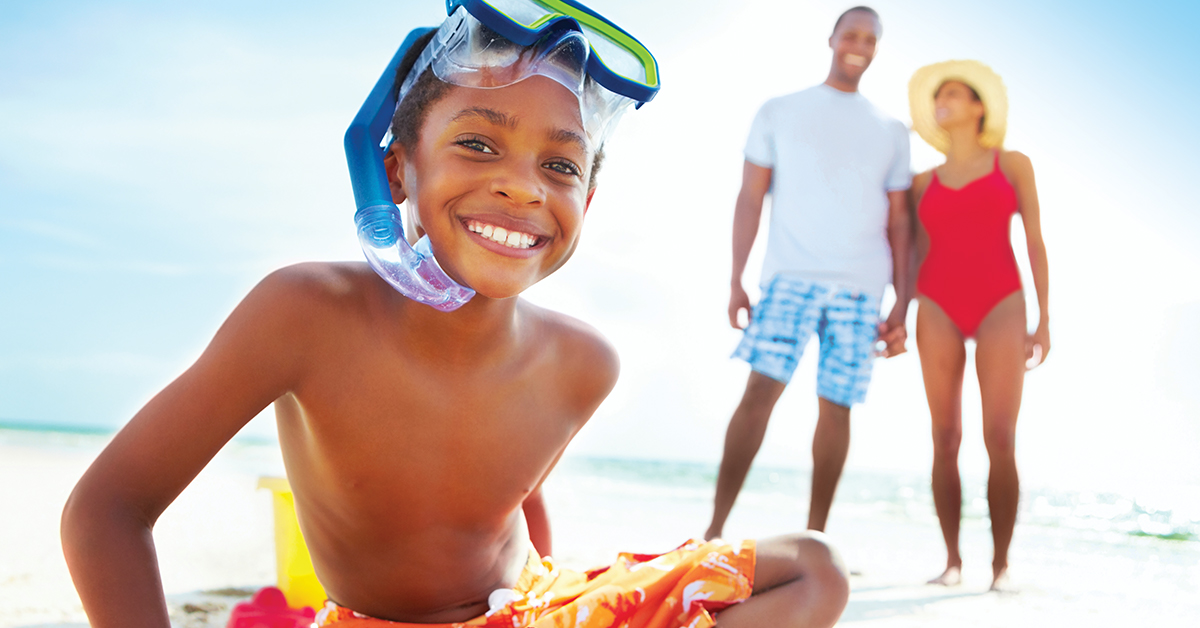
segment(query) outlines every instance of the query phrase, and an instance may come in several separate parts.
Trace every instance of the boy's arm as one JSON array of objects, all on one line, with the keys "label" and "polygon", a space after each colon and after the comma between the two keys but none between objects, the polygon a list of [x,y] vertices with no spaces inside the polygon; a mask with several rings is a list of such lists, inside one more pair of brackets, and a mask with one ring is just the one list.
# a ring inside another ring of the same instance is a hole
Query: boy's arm
[{"label": "boy's arm", "polygon": [[879,354],[885,357],[892,357],[906,352],[905,343],[907,336],[905,325],[909,295],[909,274],[911,231],[912,227],[908,207],[908,190],[888,191],[889,209],[887,232],[892,255],[893,271],[893,285],[896,296],[896,301],[891,312],[879,328],[879,339],[885,342],[886,348]]},{"label": "boy's arm", "polygon": [[572,421],[571,433],[554,458],[547,466],[537,485],[526,497],[522,505],[530,539],[541,557],[552,556],[552,542],[551,527],[542,489],[543,483],[557,465],[570,442],[615,386],[620,370],[619,358],[614,348],[596,331],[582,322],[555,314],[554,318],[569,331],[562,336],[563,343],[560,347],[560,355],[568,357],[559,364],[558,370],[566,376],[557,384],[569,393]]},{"label": "boy's arm", "polygon": [[743,183],[736,201],[732,235],[732,257],[731,294],[728,312],[731,326],[738,329],[743,328],[738,319],[739,312],[744,310],[749,314],[751,308],[748,296],[744,289],[742,279],[748,258],[759,229],[764,199],[770,188],[773,169],[761,167],[746,159],[743,170]]},{"label": "boy's arm", "polygon": [[530,539],[539,555],[543,557],[552,556],[552,547],[550,523],[543,496],[540,485],[524,500],[523,509],[528,528]]},{"label": "boy's arm", "polygon": [[297,336],[303,336],[299,305],[284,271],[267,278],[235,309],[196,363],[155,397],[115,436],[79,481],[65,507],[61,526],[64,554],[90,622],[94,628],[125,626],[170,626],[151,534],[157,518],[226,442],[253,416],[290,388],[301,363]]}]

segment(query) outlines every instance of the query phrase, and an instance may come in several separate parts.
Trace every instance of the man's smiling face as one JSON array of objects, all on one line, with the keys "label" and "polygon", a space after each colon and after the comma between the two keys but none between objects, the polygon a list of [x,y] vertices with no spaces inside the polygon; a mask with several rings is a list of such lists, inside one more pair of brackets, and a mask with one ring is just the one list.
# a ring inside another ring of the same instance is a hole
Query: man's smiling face
[{"label": "man's smiling face", "polygon": [[412,153],[395,146],[397,167],[389,172],[406,196],[419,233],[428,235],[440,265],[451,277],[488,298],[512,297],[558,269],[574,252],[591,194],[587,185],[594,151],[585,138],[576,95],[550,79],[535,75],[505,88],[487,89],[455,87],[429,108]]},{"label": "man's smiling face", "polygon": [[881,33],[881,26],[876,16],[864,11],[851,11],[845,15],[835,29],[829,40],[829,44],[834,54],[833,64],[836,72],[846,79],[856,83],[869,66],[875,55],[877,43]]}]

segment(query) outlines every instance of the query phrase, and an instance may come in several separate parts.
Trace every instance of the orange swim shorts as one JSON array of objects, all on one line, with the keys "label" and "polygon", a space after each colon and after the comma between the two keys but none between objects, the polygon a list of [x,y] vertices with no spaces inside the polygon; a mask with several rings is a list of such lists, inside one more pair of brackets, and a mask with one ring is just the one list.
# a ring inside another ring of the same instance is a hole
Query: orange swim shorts
[{"label": "orange swim shorts", "polygon": [[616,626],[632,628],[708,628],[714,625],[712,613],[747,599],[752,593],[755,559],[755,541],[744,541],[737,546],[717,539],[710,542],[691,540],[673,551],[658,555],[622,553],[612,566],[585,572],[577,572],[557,567],[551,558],[539,559],[534,552],[513,589],[496,591],[489,601],[502,602],[484,615],[465,622],[449,624],[410,624],[370,618],[330,602],[317,615],[316,626],[343,628],[428,628],[432,626],[474,628],[608,628]]}]

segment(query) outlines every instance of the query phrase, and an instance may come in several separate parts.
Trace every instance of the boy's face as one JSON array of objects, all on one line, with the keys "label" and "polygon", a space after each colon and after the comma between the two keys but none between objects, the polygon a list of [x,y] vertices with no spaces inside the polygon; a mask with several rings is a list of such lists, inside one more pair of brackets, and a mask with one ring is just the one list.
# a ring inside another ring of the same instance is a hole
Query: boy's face
[{"label": "boy's face", "polygon": [[403,147],[394,147],[395,167],[388,167],[394,190],[398,186],[409,203],[409,217],[420,234],[428,235],[442,267],[452,278],[489,298],[513,297],[559,268],[571,256],[578,242],[582,221],[592,195],[587,186],[593,155],[584,135],[577,98],[567,89],[545,77],[534,76],[502,89],[451,88],[448,94],[430,106],[411,155]]}]

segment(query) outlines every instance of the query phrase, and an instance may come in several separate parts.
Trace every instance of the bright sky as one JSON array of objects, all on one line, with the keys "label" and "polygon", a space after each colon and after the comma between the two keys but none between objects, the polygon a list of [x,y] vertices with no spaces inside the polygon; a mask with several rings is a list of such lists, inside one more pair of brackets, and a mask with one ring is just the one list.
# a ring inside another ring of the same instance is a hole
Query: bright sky
[{"label": "bright sky", "polygon": [[[117,427],[196,357],[231,308],[267,271],[296,261],[360,259],[351,218],[354,210],[341,145],[343,131],[407,30],[439,22],[445,12],[439,0],[399,2],[214,2],[182,5],[144,2],[5,3],[0,16],[0,420]],[[861,91],[890,114],[908,121],[906,84],[916,67],[951,58],[979,58],[1005,77],[1011,105],[1007,146],[1029,154],[1037,171],[1051,271],[1053,349],[1048,363],[1028,377],[1017,449],[1027,482],[1107,485],[1153,497],[1152,486],[1200,486],[1200,396],[1196,355],[1200,350],[1200,215],[1184,186],[1200,168],[1195,25],[1200,12],[1195,3],[888,0],[875,2],[886,31]],[[727,357],[740,336],[725,322],[732,206],[740,181],[742,144],[756,108],[768,98],[819,83],[828,72],[828,31],[848,2],[773,0],[596,0],[593,5],[645,42],[658,55],[665,88],[654,102],[626,116],[615,136],[578,253],[564,270],[529,292],[530,299],[585,319],[609,336],[623,356],[623,379],[571,450],[579,454],[715,461],[748,370]],[[931,457],[928,420],[914,345],[910,354],[877,365],[872,393],[855,414],[851,467],[923,470]],[[759,461],[806,467],[815,410],[813,359],[808,359],[779,406]],[[967,374],[963,471],[985,473],[974,374]],[[935,165],[938,155],[913,135],[914,170]],[[271,434],[271,420],[263,416],[248,433]]]}]

